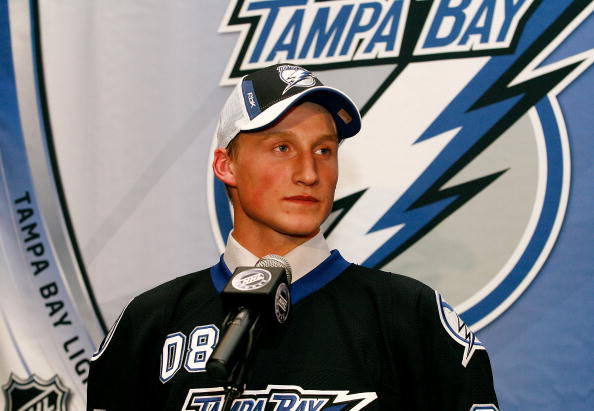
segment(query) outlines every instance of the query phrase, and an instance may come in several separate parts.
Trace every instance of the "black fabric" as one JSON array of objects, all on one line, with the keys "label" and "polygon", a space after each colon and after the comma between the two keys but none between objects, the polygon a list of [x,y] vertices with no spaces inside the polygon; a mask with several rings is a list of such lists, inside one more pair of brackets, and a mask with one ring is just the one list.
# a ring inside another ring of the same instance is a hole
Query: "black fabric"
[{"label": "black fabric", "polygon": [[[337,278],[293,306],[290,320],[283,329],[265,332],[250,366],[247,390],[270,390],[270,385],[298,387],[282,387],[277,390],[297,393],[311,402],[282,409],[322,409],[333,406],[332,397],[323,406],[315,401],[313,392],[327,392],[347,391],[349,395],[364,394],[378,396],[363,409],[368,410],[470,410],[473,404],[497,404],[486,350],[476,350],[466,368],[461,365],[464,347],[453,340],[441,324],[434,291],[416,280],[355,265],[351,265]],[[189,372],[183,367],[164,384],[159,378],[161,353],[166,336],[179,332],[187,337],[198,326],[215,324],[220,328],[223,317],[219,296],[213,286],[208,269],[168,282],[134,299],[126,309],[111,340],[100,357],[92,362],[88,385],[88,409],[123,410],[183,410],[190,389],[221,387],[204,372]],[[284,403],[268,401],[265,410],[291,404],[287,398]],[[344,403],[344,411],[359,404],[358,400]],[[236,411],[259,409],[255,404],[244,408],[236,407]],[[220,410],[196,405],[187,409]]]}]

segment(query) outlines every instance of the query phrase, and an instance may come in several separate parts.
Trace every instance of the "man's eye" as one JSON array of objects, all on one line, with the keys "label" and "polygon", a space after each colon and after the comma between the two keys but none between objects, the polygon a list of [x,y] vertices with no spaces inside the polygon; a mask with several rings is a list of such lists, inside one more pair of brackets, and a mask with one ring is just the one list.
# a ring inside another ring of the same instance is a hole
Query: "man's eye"
[{"label": "man's eye", "polygon": [[332,153],[330,148],[322,147],[324,148],[320,148],[315,151],[316,154],[325,155]]},{"label": "man's eye", "polygon": [[289,148],[288,147],[287,145],[277,145],[274,150],[280,152],[287,152]]}]

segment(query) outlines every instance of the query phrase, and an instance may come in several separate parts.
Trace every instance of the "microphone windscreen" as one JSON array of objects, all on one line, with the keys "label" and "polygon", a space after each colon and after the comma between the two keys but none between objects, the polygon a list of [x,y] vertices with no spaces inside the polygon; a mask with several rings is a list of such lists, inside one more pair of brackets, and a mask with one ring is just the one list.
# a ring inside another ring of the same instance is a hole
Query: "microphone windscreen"
[{"label": "microphone windscreen", "polygon": [[288,261],[283,257],[279,255],[273,254],[269,254],[259,259],[255,266],[264,268],[269,267],[275,267],[284,268],[286,272],[287,276],[288,284],[291,284],[292,280],[292,270],[290,265]]}]

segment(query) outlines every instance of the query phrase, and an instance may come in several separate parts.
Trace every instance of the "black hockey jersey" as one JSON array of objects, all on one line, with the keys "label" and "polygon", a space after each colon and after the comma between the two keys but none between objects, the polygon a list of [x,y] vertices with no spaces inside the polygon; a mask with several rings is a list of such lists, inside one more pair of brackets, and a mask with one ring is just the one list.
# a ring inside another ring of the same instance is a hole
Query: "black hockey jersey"
[{"label": "black hockey jersey", "polygon": [[[292,303],[290,318],[282,328],[265,331],[261,336],[249,367],[246,390],[233,404],[232,411],[280,410],[285,411],[351,410],[496,410],[497,403],[488,356],[482,345],[438,293],[414,279],[350,264],[335,249],[328,258],[312,271],[291,285]],[[222,410],[223,395],[221,384],[211,379],[205,370],[205,365],[219,338],[224,314],[219,295],[231,275],[222,258],[214,267],[167,282],[133,299],[112,328],[92,360],[88,385],[88,410]]]}]

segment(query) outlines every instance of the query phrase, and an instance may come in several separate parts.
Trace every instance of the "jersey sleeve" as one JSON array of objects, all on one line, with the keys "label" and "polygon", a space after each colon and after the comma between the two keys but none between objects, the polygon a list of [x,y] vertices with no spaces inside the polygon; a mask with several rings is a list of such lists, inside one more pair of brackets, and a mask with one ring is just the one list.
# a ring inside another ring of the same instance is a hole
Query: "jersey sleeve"
[{"label": "jersey sleeve", "polygon": [[444,300],[440,294],[427,287],[423,290],[420,303],[420,314],[423,318],[425,340],[423,344],[426,348],[428,361],[424,364],[427,368],[425,374],[429,378],[428,387],[430,400],[437,410],[492,411],[498,410],[498,404],[494,388],[490,361],[485,347],[449,304]]},{"label": "jersey sleeve", "polygon": [[120,315],[101,344],[98,350],[92,357],[87,388],[87,411],[104,410],[108,411],[123,410],[160,409],[156,403],[156,393],[159,389],[157,364],[154,359],[159,357],[159,312],[134,298]]}]

